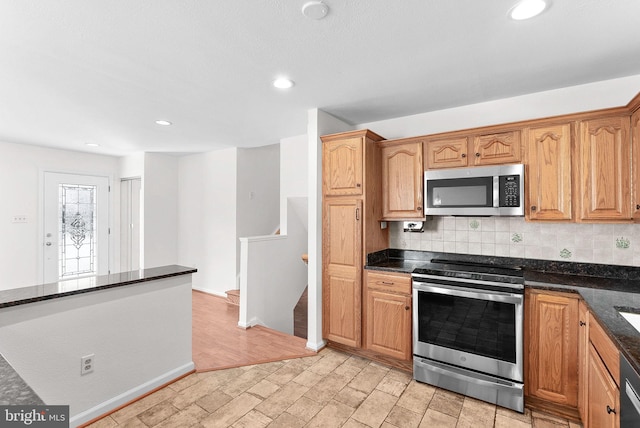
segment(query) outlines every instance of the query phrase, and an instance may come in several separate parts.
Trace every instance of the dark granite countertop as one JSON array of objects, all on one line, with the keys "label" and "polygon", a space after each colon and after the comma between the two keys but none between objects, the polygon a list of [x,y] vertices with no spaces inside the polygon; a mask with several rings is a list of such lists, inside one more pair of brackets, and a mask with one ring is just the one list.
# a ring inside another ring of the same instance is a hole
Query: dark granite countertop
[{"label": "dark granite countertop", "polygon": [[[85,278],[68,280],[52,283],[8,290],[0,291],[0,309],[15,306],[74,295],[145,282],[182,275],[196,273],[197,269],[176,265],[169,265],[160,267]],[[45,404],[0,354],[0,405],[34,405]]]},{"label": "dark granite countertop", "polygon": [[584,300],[592,313],[636,371],[640,374],[640,333],[619,314],[618,310],[640,313],[640,268],[636,267],[567,262],[473,255],[388,249],[368,255],[366,269],[406,273],[411,273],[415,268],[427,268],[432,258],[438,258],[522,267],[524,272],[525,286],[531,288],[578,293]]},{"label": "dark granite countertop", "polygon": [[0,291],[0,308],[13,306],[46,300],[122,286],[187,274],[196,273],[197,269],[176,265],[165,266],[152,268],[77,279],[72,279],[51,283]]}]

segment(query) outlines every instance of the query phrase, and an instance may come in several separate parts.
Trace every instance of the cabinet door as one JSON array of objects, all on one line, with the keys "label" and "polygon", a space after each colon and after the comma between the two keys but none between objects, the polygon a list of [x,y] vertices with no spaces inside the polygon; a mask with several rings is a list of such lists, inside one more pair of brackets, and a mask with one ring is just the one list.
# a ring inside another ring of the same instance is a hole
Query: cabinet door
[{"label": "cabinet door", "polygon": [[362,200],[333,200],[329,199],[324,202],[323,232],[323,337],[336,342],[355,347],[359,347],[361,343],[361,312],[362,308],[361,295],[362,247]]},{"label": "cabinet door", "polygon": [[323,191],[324,195],[361,195],[363,191],[363,137],[354,137],[331,141],[323,143]]},{"label": "cabinet door", "polygon": [[395,294],[368,289],[367,312],[367,348],[374,351],[402,360],[410,360],[412,355],[411,350],[411,297],[407,295]]},{"label": "cabinet door", "polygon": [[473,153],[474,165],[481,165],[504,164],[520,162],[522,158],[521,153],[521,138],[520,131],[511,131],[502,133],[482,135],[474,137],[474,149]]},{"label": "cabinet door", "polygon": [[570,124],[533,128],[525,130],[528,149],[528,177],[527,175],[529,205],[525,212],[529,220],[570,220],[572,216],[571,183],[571,149],[572,141]]},{"label": "cabinet door", "polygon": [[594,347],[589,345],[589,362],[588,381],[589,399],[587,412],[588,416],[585,426],[592,428],[615,428],[619,427],[619,391],[611,376],[604,365]]},{"label": "cabinet door", "polygon": [[583,421],[587,420],[588,398],[588,372],[589,350],[589,312],[584,301],[580,300],[579,303],[579,319],[578,356],[578,383],[579,387],[578,394],[578,408]]},{"label": "cabinet door", "polygon": [[633,217],[636,219],[640,219],[640,110],[636,110],[631,118],[632,148],[633,188],[634,190],[632,202],[632,207]]},{"label": "cabinet door", "polygon": [[382,183],[383,219],[387,220],[400,219],[424,219],[423,208],[423,177],[422,140],[415,142],[410,142],[399,145],[382,145]]},{"label": "cabinet door", "polygon": [[429,169],[458,167],[463,167],[467,166],[468,137],[462,137],[460,138],[444,139],[427,141],[425,148],[426,168]]},{"label": "cabinet door", "polygon": [[555,294],[545,294],[533,292],[529,294],[528,315],[524,321],[529,324],[528,374],[528,394],[555,403],[577,408],[578,379],[578,299]]},{"label": "cabinet door", "polygon": [[630,123],[629,116],[581,121],[580,159],[581,159],[580,181],[582,201],[581,220],[626,220],[631,218],[630,179],[630,150],[629,131]]}]

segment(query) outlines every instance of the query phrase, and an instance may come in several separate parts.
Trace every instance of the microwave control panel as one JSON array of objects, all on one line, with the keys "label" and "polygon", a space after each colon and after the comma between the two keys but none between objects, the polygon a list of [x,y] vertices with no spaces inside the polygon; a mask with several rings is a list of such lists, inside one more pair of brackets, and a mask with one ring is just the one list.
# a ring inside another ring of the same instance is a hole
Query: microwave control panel
[{"label": "microwave control panel", "polygon": [[503,176],[499,176],[499,207],[520,207],[520,175],[505,175]]}]

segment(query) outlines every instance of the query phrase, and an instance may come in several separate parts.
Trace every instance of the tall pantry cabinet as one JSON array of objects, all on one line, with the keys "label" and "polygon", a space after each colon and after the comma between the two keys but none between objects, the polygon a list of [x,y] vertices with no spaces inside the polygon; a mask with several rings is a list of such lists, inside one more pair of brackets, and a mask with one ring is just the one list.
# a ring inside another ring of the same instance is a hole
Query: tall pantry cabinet
[{"label": "tall pantry cabinet", "polygon": [[382,187],[379,166],[381,162],[381,148],[375,143],[384,139],[368,129],[343,133],[323,136],[322,167],[323,210],[322,243],[323,270],[322,289],[323,311],[323,338],[333,342],[357,348],[362,346],[362,323],[361,319],[363,300],[362,277],[366,254],[388,248],[388,229],[381,229],[382,207]]}]

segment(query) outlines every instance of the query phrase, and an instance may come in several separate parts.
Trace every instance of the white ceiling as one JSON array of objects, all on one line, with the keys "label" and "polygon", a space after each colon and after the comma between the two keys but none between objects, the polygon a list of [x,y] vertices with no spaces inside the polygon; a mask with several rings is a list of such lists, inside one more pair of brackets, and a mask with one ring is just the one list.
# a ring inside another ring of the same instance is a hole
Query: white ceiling
[{"label": "white ceiling", "polygon": [[[307,109],[318,107],[350,123],[356,124],[625,76],[640,74],[640,0],[554,0],[543,14],[528,21],[513,21],[506,15],[516,0],[324,0],[331,10],[325,20],[313,21],[301,15],[302,0],[0,0],[0,141],[40,145],[118,155],[139,151],[198,152],[233,146],[248,147],[277,143],[279,139],[306,133]],[[272,80],[284,74],[297,82],[295,88],[283,92],[271,87]],[[166,119],[175,123],[169,127],[156,126],[155,119]],[[87,142],[98,143],[102,147],[88,148]]]}]

